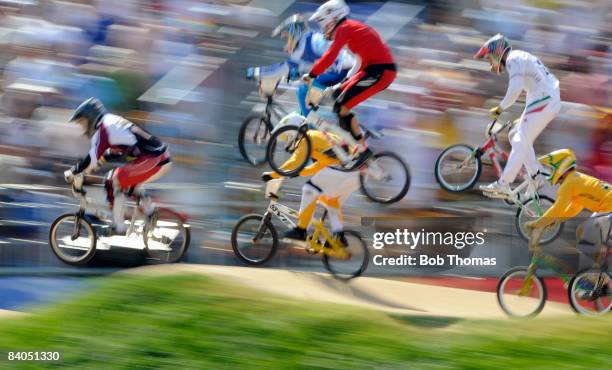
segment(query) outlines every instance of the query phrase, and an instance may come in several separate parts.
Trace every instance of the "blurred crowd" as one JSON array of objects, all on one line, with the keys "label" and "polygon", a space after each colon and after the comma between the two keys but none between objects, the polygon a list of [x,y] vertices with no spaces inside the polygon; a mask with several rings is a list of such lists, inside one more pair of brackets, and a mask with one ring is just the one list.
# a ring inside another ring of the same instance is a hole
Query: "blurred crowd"
[{"label": "blurred crowd", "polygon": [[[320,2],[223,0],[209,1],[173,0],[0,0],[0,183],[60,184],[60,168],[86,152],[88,144],[77,128],[69,126],[65,120],[80,101],[95,95],[111,109],[169,141],[177,164],[167,181],[197,183],[252,176],[237,154],[235,139],[241,116],[247,116],[248,110],[239,111],[241,100],[256,88],[241,81],[244,67],[277,61],[283,45],[269,37],[270,31],[288,15],[298,11],[313,11]],[[578,156],[581,169],[612,181],[612,125],[611,69],[612,5],[608,0],[578,1],[544,0],[503,1],[499,0],[437,0],[402,2],[422,9],[388,40],[400,68],[398,77],[389,90],[364,105],[360,112],[365,123],[377,119],[381,125],[422,135],[418,140],[419,149],[409,154],[435,159],[440,148],[460,141],[478,145],[487,123],[484,112],[504,96],[508,77],[489,72],[486,63],[473,60],[472,56],[489,36],[501,31],[519,48],[535,53],[561,81],[563,111],[535,143],[537,153],[571,145]],[[348,1],[358,18],[366,19],[386,2]],[[249,60],[241,55],[241,48],[258,49],[260,60]],[[388,107],[383,119],[378,113],[381,106]],[[512,113],[520,114],[522,104],[516,104]],[[228,103],[229,93],[239,97]],[[277,53],[268,55],[262,45]],[[433,172],[429,163],[423,172]]]}]

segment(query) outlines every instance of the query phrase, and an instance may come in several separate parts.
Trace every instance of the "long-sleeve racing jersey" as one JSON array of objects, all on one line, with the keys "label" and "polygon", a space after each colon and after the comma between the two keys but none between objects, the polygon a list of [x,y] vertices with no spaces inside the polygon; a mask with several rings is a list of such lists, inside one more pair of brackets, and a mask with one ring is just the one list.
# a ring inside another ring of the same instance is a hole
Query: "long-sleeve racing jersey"
[{"label": "long-sleeve racing jersey", "polygon": [[[312,176],[324,168],[333,165],[340,164],[340,162],[335,156],[332,150],[333,144],[326,135],[330,136],[334,140],[340,140],[334,135],[328,132],[327,134],[317,130],[309,130],[307,133],[311,141],[312,149],[310,157],[313,161],[313,163],[307,166],[299,172],[299,176]],[[306,144],[303,140],[298,146],[292,155],[281,167],[282,170],[285,170],[297,167],[298,164],[303,162],[307,153]],[[271,176],[276,179],[282,177],[275,172],[273,172]]]},{"label": "long-sleeve racing jersey", "polygon": [[540,102],[548,101],[551,97],[559,98],[559,81],[541,62],[538,58],[531,54],[520,50],[511,50],[507,57],[505,67],[508,73],[509,79],[508,89],[505,96],[499,105],[504,111],[514,104],[520,95],[522,91],[526,91],[526,107],[536,109]]},{"label": "long-sleeve racing jersey", "polygon": [[594,212],[612,212],[612,185],[591,176],[586,175],[576,171],[568,173],[557,191],[557,197],[552,207],[547,210],[542,217],[537,220],[530,223],[529,226],[536,228],[547,226],[563,218],[571,218],[576,216],[584,209]]},{"label": "long-sleeve racing jersey", "polygon": [[[262,76],[282,78],[289,75],[292,79],[299,78],[301,74],[307,73],[315,62],[324,55],[330,46],[330,42],[326,40],[323,34],[310,31],[303,35],[294,51],[291,54],[287,61],[261,68],[260,73]],[[350,68],[348,76],[354,74],[357,68],[354,57],[345,50],[341,50],[334,58],[330,64],[332,71],[339,72]]]},{"label": "long-sleeve racing jersey", "polygon": [[167,145],[155,137],[131,122],[119,116],[111,114],[105,114],[97,124],[96,131],[91,139],[91,146],[88,154],[73,167],[73,173],[80,173],[84,171],[88,172],[94,169],[105,155],[126,155],[132,157],[140,157],[144,155],[161,155],[166,151]]},{"label": "long-sleeve racing jersey", "polygon": [[371,27],[363,23],[350,19],[345,19],[339,22],[334,32],[333,41],[331,45],[324,55],[314,64],[310,73],[311,77],[316,77],[325,71],[333,62],[342,50],[345,45],[357,59],[361,69],[376,64],[393,64],[394,60],[390,50],[377,32]]}]

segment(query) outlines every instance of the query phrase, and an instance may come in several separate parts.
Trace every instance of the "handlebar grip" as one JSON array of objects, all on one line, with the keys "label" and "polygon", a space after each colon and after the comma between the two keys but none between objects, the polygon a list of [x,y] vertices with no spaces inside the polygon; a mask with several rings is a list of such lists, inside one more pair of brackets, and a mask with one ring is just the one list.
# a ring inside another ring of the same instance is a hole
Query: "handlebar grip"
[{"label": "handlebar grip", "polygon": [[489,125],[488,132],[487,130],[487,135],[490,136],[492,132],[493,128],[497,122],[497,118],[493,120]]}]

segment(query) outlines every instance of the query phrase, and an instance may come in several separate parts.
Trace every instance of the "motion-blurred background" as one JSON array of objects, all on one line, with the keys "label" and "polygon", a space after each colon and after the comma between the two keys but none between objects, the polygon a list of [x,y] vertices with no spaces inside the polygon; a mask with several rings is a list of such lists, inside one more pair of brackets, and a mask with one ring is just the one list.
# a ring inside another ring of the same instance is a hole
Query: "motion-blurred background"
[{"label": "motion-blurred background", "polygon": [[[312,13],[321,2],[278,0],[157,1],[105,0],[92,1],[0,0],[0,267],[60,266],[49,250],[47,235],[49,223],[58,215],[76,208],[60,174],[89,148],[79,129],[65,122],[79,102],[94,95],[115,111],[169,142],[175,163],[172,172],[150,188],[159,200],[191,215],[194,235],[187,261],[230,264],[237,263],[229,246],[229,229],[241,214],[263,211],[265,204],[258,176],[264,168],[255,169],[241,159],[237,146],[238,127],[247,116],[263,107],[254,84],[244,78],[246,68],[284,61],[283,41],[269,37],[272,29],[292,13]],[[525,1],[451,0],[447,1],[349,1],[353,17],[372,25],[388,40],[400,71],[391,87],[356,109],[364,124],[385,131],[384,146],[401,154],[411,167],[413,183],[407,198],[390,208],[373,205],[360,195],[352,197],[345,211],[348,223],[359,223],[359,216],[464,214],[496,220],[498,230],[513,229],[513,211],[475,193],[452,197],[439,191],[433,175],[433,162],[442,148],[461,141],[475,146],[483,141],[487,118],[485,112],[504,95],[508,76],[489,73],[487,64],[471,59],[485,39],[500,31],[512,40],[514,47],[535,53],[561,81],[563,110],[535,142],[538,153],[569,146],[577,153],[581,170],[612,181],[612,103],[611,88],[612,2],[604,0],[582,1],[533,0]],[[276,99],[290,109],[295,108],[295,85],[282,86]],[[289,185],[287,199],[297,205],[301,181]],[[523,107],[519,101],[507,118],[518,117]],[[281,254],[275,263],[283,265],[285,256]],[[489,173],[482,180],[494,179]]]}]

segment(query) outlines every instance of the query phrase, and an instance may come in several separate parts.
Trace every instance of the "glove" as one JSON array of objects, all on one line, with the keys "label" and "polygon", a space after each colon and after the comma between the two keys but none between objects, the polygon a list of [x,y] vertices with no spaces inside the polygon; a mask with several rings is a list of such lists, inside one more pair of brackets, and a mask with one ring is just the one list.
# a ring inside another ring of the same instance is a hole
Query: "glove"
[{"label": "glove", "polygon": [[261,176],[262,181],[267,182],[273,179],[272,174],[272,172],[263,172]]},{"label": "glove", "polygon": [[526,230],[526,231],[530,232],[534,230],[536,226],[535,225],[535,221],[529,221],[531,222],[527,222],[523,225]]},{"label": "glove", "polygon": [[70,170],[67,170],[63,173],[65,181],[68,183],[72,183],[74,180],[74,174],[72,169],[68,169]]},{"label": "glove", "polygon": [[309,85],[310,85],[313,79],[310,75],[311,74],[304,74],[301,78],[303,81]]},{"label": "glove", "polygon": [[492,119],[496,119],[502,114],[503,110],[498,106],[495,107],[489,110],[489,114]]}]

